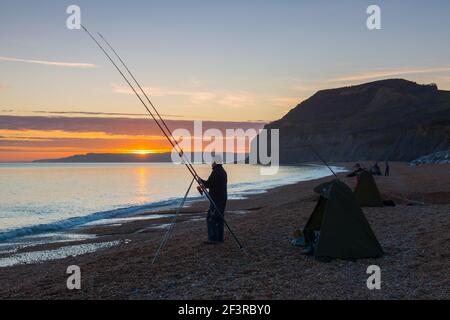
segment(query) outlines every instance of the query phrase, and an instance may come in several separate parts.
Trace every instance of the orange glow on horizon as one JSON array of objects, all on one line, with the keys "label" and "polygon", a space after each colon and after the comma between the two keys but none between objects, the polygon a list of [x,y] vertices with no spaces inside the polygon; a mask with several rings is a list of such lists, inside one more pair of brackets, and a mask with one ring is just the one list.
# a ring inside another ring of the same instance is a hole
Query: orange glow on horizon
[{"label": "orange glow on horizon", "polygon": [[[131,154],[142,157],[146,155],[162,153],[169,153],[173,151],[171,145],[163,135],[145,135],[138,132],[138,134],[122,134],[108,133],[100,131],[64,131],[64,129],[56,130],[16,129],[0,129],[0,162],[28,162],[36,160],[65,158],[76,155],[83,155],[91,153],[114,154]],[[185,152],[201,152],[211,144],[210,140],[205,141],[200,137],[187,137],[182,142],[182,147]],[[236,144],[235,149],[230,151],[243,153],[248,152],[250,144],[247,138],[236,138],[236,143],[241,142],[241,144]],[[226,150],[231,138],[224,137],[221,142],[218,138],[216,142],[217,151]]]},{"label": "orange glow on horizon", "polygon": [[134,154],[141,155],[145,155],[157,153],[158,152],[156,152],[152,150],[131,150],[131,153]]}]

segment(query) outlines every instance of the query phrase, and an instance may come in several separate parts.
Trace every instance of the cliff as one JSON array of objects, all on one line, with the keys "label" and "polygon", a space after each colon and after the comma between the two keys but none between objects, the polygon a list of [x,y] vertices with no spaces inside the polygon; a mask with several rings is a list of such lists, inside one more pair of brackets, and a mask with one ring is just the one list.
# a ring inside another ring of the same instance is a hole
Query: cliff
[{"label": "cliff", "polygon": [[[323,158],[329,161],[388,160],[409,161],[437,151],[448,150],[450,146],[450,91],[439,90],[436,85],[420,85],[410,81],[399,79],[389,79],[348,87],[320,91],[298,105],[281,119],[266,125],[265,129],[280,129],[280,163],[295,163],[313,161],[318,161],[317,157],[308,146],[313,145]],[[257,146],[258,141],[254,140],[253,147]]]}]

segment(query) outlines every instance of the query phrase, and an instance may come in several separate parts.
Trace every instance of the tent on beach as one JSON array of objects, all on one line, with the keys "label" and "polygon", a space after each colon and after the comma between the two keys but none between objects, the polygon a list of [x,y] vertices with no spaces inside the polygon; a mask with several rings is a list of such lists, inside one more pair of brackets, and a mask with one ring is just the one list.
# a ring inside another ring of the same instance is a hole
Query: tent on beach
[{"label": "tent on beach", "polygon": [[326,261],[335,258],[347,260],[351,260],[363,258],[373,258],[383,256],[383,251],[356,199],[351,189],[344,183],[336,179],[320,185],[313,190],[321,196],[303,231],[306,243],[314,247],[314,255],[316,259]]},{"label": "tent on beach", "polygon": [[357,183],[354,192],[356,198],[358,202],[361,207],[383,207],[384,204],[374,178],[372,174],[366,170],[361,170],[357,175]]}]

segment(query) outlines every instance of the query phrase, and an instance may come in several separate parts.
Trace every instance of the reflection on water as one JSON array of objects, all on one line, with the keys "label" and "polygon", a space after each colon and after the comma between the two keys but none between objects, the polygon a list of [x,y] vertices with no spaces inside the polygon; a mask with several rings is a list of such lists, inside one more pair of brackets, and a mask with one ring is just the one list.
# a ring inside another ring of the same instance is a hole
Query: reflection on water
[{"label": "reflection on water", "polygon": [[[177,204],[179,198],[183,196],[191,180],[189,173],[183,165],[139,163],[100,164],[0,164],[0,239],[3,232],[33,226],[25,234],[39,232],[39,225],[46,225],[77,217],[92,217],[93,213],[145,205],[152,203]],[[276,186],[330,175],[329,170],[321,166],[281,167],[277,175],[271,176],[261,176],[259,166],[245,165],[224,165],[228,173],[230,198],[244,196],[250,193],[257,193]],[[210,165],[196,165],[199,175],[206,179],[211,171]],[[188,197],[196,198],[200,196],[193,187]],[[59,225],[57,229],[73,226],[73,221]],[[88,221],[106,218],[102,216]],[[82,223],[84,219],[78,219],[76,223]]]},{"label": "reflection on water", "polygon": [[137,183],[138,195],[136,199],[137,204],[138,203],[144,203],[148,201],[148,196],[147,183],[150,179],[147,168],[144,167],[140,167],[135,170],[135,174],[137,178]]}]

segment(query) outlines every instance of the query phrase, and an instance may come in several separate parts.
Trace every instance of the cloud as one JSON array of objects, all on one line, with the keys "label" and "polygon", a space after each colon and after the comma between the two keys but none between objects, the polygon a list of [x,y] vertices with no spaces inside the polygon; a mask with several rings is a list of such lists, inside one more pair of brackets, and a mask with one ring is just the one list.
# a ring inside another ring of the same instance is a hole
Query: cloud
[{"label": "cloud", "polygon": [[[136,116],[147,117],[150,115],[147,113],[138,114],[136,113],[126,113],[104,112],[97,112],[75,111],[44,111],[38,110],[36,111],[32,111],[30,112],[38,114],[69,115],[82,115],[95,116],[99,115],[114,116],[126,116],[124,117],[132,116]],[[183,116],[177,115],[165,114],[161,114],[162,117],[181,118],[183,118]],[[11,109],[10,112],[14,112]]]},{"label": "cloud", "polygon": [[307,81],[302,79],[291,77],[287,77],[280,79],[283,87],[283,88],[287,88],[289,90],[297,92],[308,92],[315,91],[319,90],[322,83],[316,81],[318,80],[309,80]]},{"label": "cloud", "polygon": [[[142,88],[147,95],[155,97],[178,96],[186,96],[190,98],[191,102],[196,103],[203,103],[212,100],[217,96],[213,92],[205,91],[176,90],[168,88],[160,87],[143,86]],[[131,95],[134,94],[133,90],[127,86],[123,85],[111,84],[114,92],[121,94],[127,94]],[[137,92],[140,93],[140,90]]]},{"label": "cloud", "polygon": [[[28,114],[42,114],[47,115],[68,116],[72,115],[93,116],[107,116],[130,117],[149,117],[149,113],[130,113],[108,112],[104,112],[72,111],[48,111],[40,110],[22,111],[11,109],[0,109],[0,113]],[[185,117],[180,115],[166,114],[161,114],[162,117],[171,118],[183,118]]]},{"label": "cloud", "polygon": [[188,82],[190,82],[188,83],[195,87],[200,87],[204,85],[205,83],[204,81],[194,78],[190,78]]},{"label": "cloud", "polygon": [[[152,136],[161,135],[160,130],[153,120],[149,119],[131,118],[82,117],[66,117],[44,116],[20,116],[0,115],[0,130],[12,130],[25,131],[23,130],[60,131],[80,133],[83,132],[100,132],[108,134],[121,135]],[[214,128],[221,130],[241,128],[245,130],[249,128],[262,128],[263,124],[259,122],[206,121],[202,121],[203,130]],[[193,133],[193,120],[167,120],[168,127],[173,130],[179,128],[186,129]]]},{"label": "cloud", "polygon": [[10,86],[3,85],[0,84],[0,91],[4,91],[10,88],[8,87]]},{"label": "cloud", "polygon": [[94,68],[98,67],[94,64],[88,63],[64,62],[49,61],[39,60],[23,59],[11,57],[8,57],[0,56],[0,61],[15,62],[44,65],[51,66],[61,67],[72,68]]},{"label": "cloud", "polygon": [[102,132],[73,132],[61,130],[18,130],[0,129],[1,140],[13,140],[17,141],[38,140],[42,140],[49,141],[57,139],[65,139],[106,140],[104,139],[113,140],[132,140],[136,139],[149,140],[162,140],[165,138],[161,135],[136,135],[118,134],[109,134]]},{"label": "cloud", "polygon": [[304,98],[298,97],[275,97],[271,99],[271,100],[274,106],[279,107],[284,107],[295,106],[299,104],[300,102],[304,100]]},{"label": "cloud", "polygon": [[195,104],[200,104],[205,103],[211,101],[216,98],[216,94],[212,92],[202,91],[198,91],[196,92],[186,92],[185,95],[189,97],[191,102]]},{"label": "cloud", "polygon": [[225,106],[229,106],[235,108],[239,108],[252,106],[256,105],[256,99],[252,96],[244,93],[238,94],[231,94],[227,93],[229,94],[224,94],[218,101],[218,103]]},{"label": "cloud", "polygon": [[[166,152],[171,150],[171,146],[153,121],[145,119],[133,118],[79,117],[33,116],[0,116],[0,162],[13,161],[25,161],[43,158],[51,158],[91,152],[100,153],[128,153],[134,150],[152,150],[156,152]],[[222,122],[206,121],[202,122],[202,131],[196,131],[193,127],[193,121],[181,120],[168,120],[167,124],[172,129],[182,128],[188,130],[193,137],[189,141],[198,140],[197,136],[209,129],[216,128],[224,135],[227,129],[242,129],[246,131],[250,129],[258,130],[263,128],[264,123],[254,122]]]},{"label": "cloud", "polygon": [[[180,96],[186,97],[194,104],[205,104],[214,101],[221,105],[237,108],[256,105],[256,97],[246,92],[233,92],[221,90],[188,90],[174,89],[162,87],[143,86],[142,89],[150,96],[157,97]],[[134,94],[132,89],[125,85],[111,84],[113,91],[120,94]]]},{"label": "cloud", "polygon": [[347,75],[330,80],[333,82],[360,81],[369,80],[379,78],[399,76],[405,75],[418,74],[426,74],[446,72],[450,72],[450,67],[438,67],[434,68],[405,68],[391,69],[377,70],[369,71],[361,73]]}]

